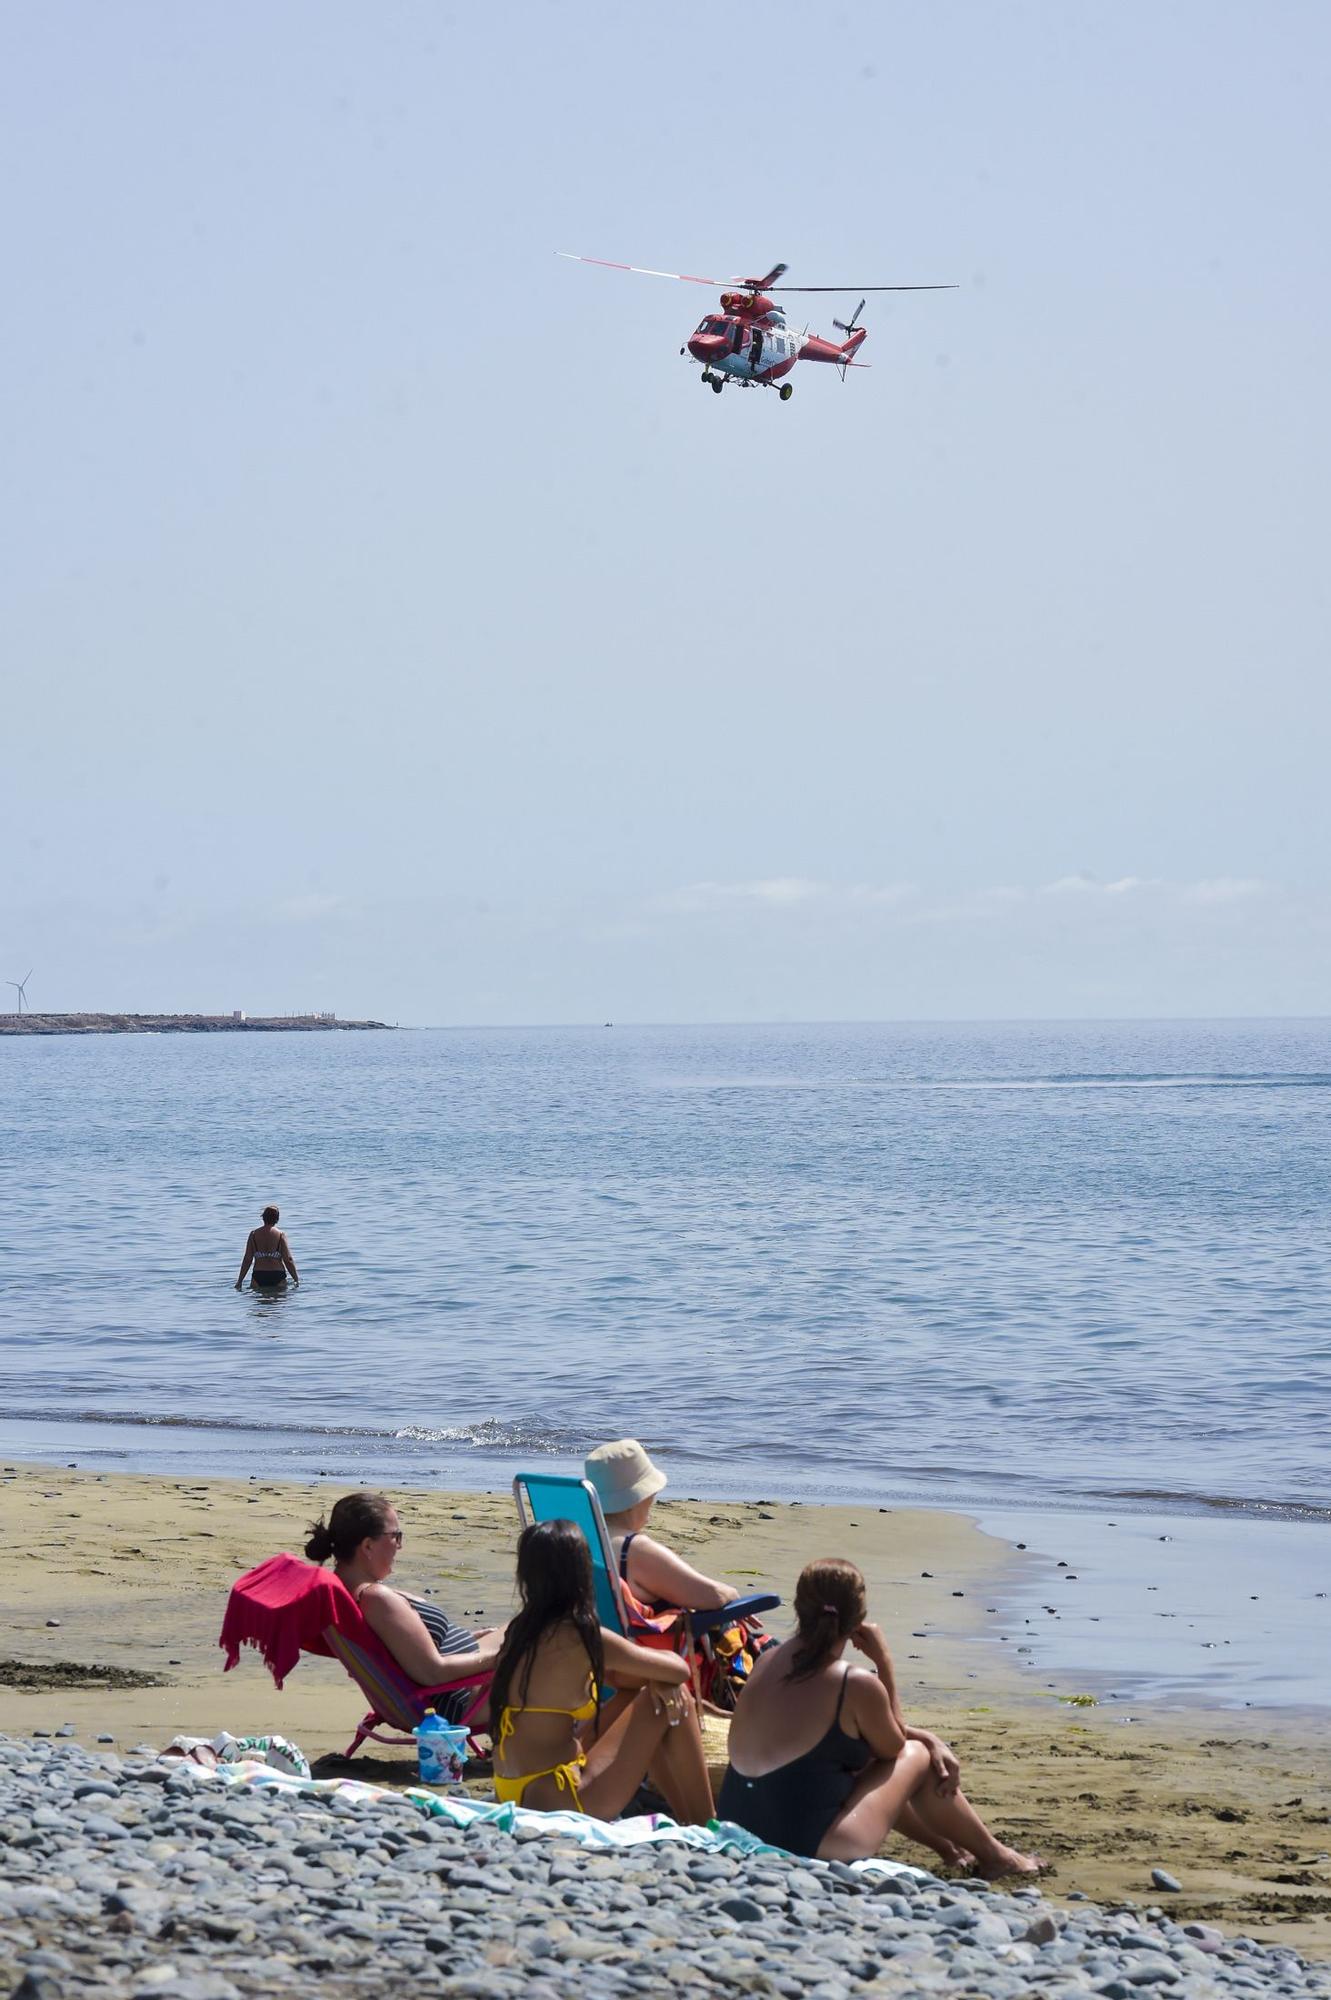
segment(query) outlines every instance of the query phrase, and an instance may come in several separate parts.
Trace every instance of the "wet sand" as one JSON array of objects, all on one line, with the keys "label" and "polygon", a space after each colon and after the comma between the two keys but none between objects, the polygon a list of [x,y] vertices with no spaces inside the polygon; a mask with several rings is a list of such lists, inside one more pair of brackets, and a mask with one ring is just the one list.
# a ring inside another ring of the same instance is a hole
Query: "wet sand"
[{"label": "wet sand", "polygon": [[[1084,1684],[1029,1672],[1018,1652],[1034,1563],[959,1515],[923,1510],[677,1501],[660,1503],[655,1528],[698,1565],[744,1589],[769,1584],[789,1599],[799,1566],[817,1554],[849,1554],[866,1570],[872,1612],[889,1635],[908,1718],[947,1734],[961,1756],[967,1792],[1002,1836],[1053,1861],[1052,1898],[1076,1891],[1101,1902],[1168,1903],[1171,1913],[1331,1956],[1331,1720],[1325,1711],[1169,1708],[1144,1701],[1083,1706]],[[345,1749],[364,1703],[335,1663],[307,1658],[278,1695],[254,1653],[224,1679],[216,1642],[229,1583],[275,1549],[299,1551],[309,1522],[340,1488],[259,1481],[181,1480],[13,1465],[0,1474],[7,1563],[0,1590],[0,1731],[20,1735],[70,1724],[85,1743],[107,1732],[121,1749],[187,1735],[281,1731],[313,1757]],[[400,1495],[406,1542],[394,1579],[409,1589],[430,1590],[455,1618],[498,1625],[510,1615],[514,1511],[510,1496],[412,1491]],[[1150,1869],[1162,1866],[1184,1885],[1177,1897],[1151,1888]],[[926,1857],[899,1841],[889,1851],[918,1862]],[[364,1763],[364,1775],[385,1775],[387,1766]]]}]

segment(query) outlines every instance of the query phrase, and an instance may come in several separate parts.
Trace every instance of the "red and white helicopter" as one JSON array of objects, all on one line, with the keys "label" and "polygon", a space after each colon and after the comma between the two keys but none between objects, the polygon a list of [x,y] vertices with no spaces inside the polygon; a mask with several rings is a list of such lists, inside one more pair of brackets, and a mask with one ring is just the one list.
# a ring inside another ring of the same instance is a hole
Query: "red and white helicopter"
[{"label": "red and white helicopter", "polygon": [[957,288],[951,284],[867,286],[849,322],[832,321],[845,340],[836,342],[810,332],[807,326],[799,332],[788,329],[784,309],[769,295],[773,292],[850,294],[860,287],[789,287],[777,283],[789,267],[779,263],[762,278],[734,278],[723,280],[660,271],[559,251],[560,257],[608,268],[720,288],[734,285],[739,290],[721,290],[720,312],[707,315],[680,351],[702,365],[702,381],[719,394],[728,383],[746,388],[756,385],[776,388],[782,402],[791,399],[794,385],[787,378],[798,360],[831,363],[840,368],[844,382],[847,368],[869,366],[854,359],[868,332],[857,323],[869,292],[914,292]]}]

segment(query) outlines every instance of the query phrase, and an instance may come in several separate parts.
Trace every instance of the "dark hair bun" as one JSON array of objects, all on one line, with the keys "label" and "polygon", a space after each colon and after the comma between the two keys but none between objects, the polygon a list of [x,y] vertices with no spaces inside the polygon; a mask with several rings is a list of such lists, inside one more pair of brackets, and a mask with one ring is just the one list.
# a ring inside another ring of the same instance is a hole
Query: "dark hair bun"
[{"label": "dark hair bun", "polygon": [[333,1540],[326,1523],[321,1519],[311,1527],[310,1536],[305,1545],[304,1553],[309,1560],[316,1563],[324,1563],[333,1552]]}]

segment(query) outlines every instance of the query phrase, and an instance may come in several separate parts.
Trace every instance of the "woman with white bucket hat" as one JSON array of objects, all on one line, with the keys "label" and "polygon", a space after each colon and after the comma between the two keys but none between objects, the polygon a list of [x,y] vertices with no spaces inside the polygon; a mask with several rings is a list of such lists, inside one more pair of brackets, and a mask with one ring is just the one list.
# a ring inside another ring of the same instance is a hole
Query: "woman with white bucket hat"
[{"label": "woman with white bucket hat", "polygon": [[667,1478],[636,1439],[628,1438],[607,1443],[592,1451],[585,1460],[584,1475],[597,1493],[621,1577],[635,1597],[647,1605],[664,1605],[692,1610],[715,1610],[735,1601],[738,1591],[701,1574],[676,1554],[644,1532],[657,1494],[667,1486]]}]

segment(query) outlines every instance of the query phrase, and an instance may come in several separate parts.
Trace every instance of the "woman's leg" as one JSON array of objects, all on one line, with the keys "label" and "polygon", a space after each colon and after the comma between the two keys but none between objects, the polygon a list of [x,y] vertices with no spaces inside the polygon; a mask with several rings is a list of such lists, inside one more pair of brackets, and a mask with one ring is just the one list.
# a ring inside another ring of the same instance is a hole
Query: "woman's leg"
[{"label": "woman's leg", "polygon": [[686,1688],[680,1691],[686,1712],[677,1724],[667,1727],[659,1748],[648,1769],[652,1780],[667,1802],[674,1818],[682,1824],[706,1825],[714,1815],[714,1803],[696,1704]]},{"label": "woman's leg", "polygon": [[667,1716],[656,1708],[650,1693],[644,1690],[631,1697],[619,1696],[614,1717],[585,1747],[586,1763],[578,1779],[579,1796],[586,1811],[597,1818],[614,1819],[631,1800],[668,1730]]},{"label": "woman's leg", "polygon": [[875,1760],[866,1767],[839,1813],[828,1828],[817,1849],[819,1858],[848,1860],[864,1858],[877,1852],[905,1806],[927,1778],[932,1766],[925,1745],[909,1740],[895,1761]]},{"label": "woman's leg", "polygon": [[621,1695],[618,1714],[586,1748],[587,1761],[579,1780],[579,1793],[585,1809],[594,1816],[611,1819],[624,1810],[648,1771],[680,1823],[705,1824],[712,1815],[712,1798],[696,1713],[690,1699],[684,1719],[672,1727],[663,1709],[659,1709],[650,1689],[643,1689],[627,1701]]},{"label": "woman's leg", "polygon": [[904,1838],[931,1849],[947,1865],[971,1870],[975,1857],[970,1851],[930,1829],[920,1818],[910,1802],[900,1807],[893,1830]]},{"label": "woman's leg", "polygon": [[876,1853],[909,1804],[914,1822],[930,1846],[941,1852],[940,1842],[965,1850],[974,1857],[975,1872],[988,1878],[1015,1873],[1038,1874],[1040,1862],[997,1841],[960,1791],[943,1797],[927,1783],[932,1766],[925,1746],[910,1740],[892,1763],[874,1762],[866,1770],[817,1849],[821,1858],[857,1859]]}]

